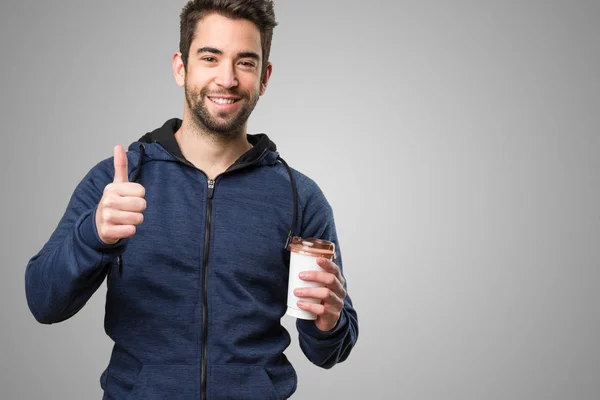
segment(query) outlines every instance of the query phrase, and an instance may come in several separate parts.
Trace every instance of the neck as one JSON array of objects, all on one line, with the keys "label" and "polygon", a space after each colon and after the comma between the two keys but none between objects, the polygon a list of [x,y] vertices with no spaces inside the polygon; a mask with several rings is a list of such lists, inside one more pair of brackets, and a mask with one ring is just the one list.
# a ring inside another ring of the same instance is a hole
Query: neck
[{"label": "neck", "polygon": [[253,147],[247,139],[245,126],[237,135],[225,138],[214,133],[208,132],[191,118],[188,113],[184,113],[184,117],[180,129],[174,134],[176,139],[184,157],[198,168],[207,174],[209,179],[213,179],[228,168],[243,154]]}]

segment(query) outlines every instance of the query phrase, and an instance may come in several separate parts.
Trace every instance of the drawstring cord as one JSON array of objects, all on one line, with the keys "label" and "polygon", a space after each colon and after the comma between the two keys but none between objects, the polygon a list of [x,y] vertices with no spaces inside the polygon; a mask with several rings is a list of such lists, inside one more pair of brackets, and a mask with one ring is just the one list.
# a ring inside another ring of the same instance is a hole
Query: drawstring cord
[{"label": "drawstring cord", "polygon": [[290,243],[294,235],[295,236],[293,228],[297,218],[297,210],[298,206],[297,201],[297,190],[294,178],[291,169],[284,159],[278,155],[278,160],[280,160],[285,167],[289,175],[291,183],[292,188],[293,200],[293,217],[292,221],[285,244],[284,249],[287,250]]}]

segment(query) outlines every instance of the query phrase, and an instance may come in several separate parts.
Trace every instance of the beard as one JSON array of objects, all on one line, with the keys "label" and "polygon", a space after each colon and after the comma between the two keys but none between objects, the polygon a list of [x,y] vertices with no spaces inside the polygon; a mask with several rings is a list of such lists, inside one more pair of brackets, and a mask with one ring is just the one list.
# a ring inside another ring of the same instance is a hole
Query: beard
[{"label": "beard", "polygon": [[[203,132],[216,137],[226,139],[231,139],[235,138],[242,132],[247,121],[250,115],[254,109],[259,99],[259,95],[256,91],[253,96],[246,92],[228,91],[227,90],[210,92],[205,87],[199,90],[189,87],[186,81],[185,88],[185,95],[187,104],[191,112],[193,117]],[[212,115],[205,102],[212,101],[207,97],[209,94],[212,98],[221,95],[231,95],[240,97],[239,102],[244,102],[240,108],[236,111],[222,111]]]}]

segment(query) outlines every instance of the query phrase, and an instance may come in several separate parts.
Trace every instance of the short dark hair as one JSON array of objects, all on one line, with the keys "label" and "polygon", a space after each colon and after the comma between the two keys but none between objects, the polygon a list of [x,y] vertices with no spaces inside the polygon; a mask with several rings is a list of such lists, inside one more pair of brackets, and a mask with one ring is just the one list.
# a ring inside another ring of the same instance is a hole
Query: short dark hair
[{"label": "short dark hair", "polygon": [[264,73],[268,64],[273,33],[274,28],[278,25],[275,20],[273,0],[190,0],[183,8],[180,15],[180,42],[179,46],[183,61],[184,67],[187,69],[190,48],[194,36],[197,23],[205,16],[212,13],[216,13],[228,18],[235,19],[245,19],[254,23],[259,29],[261,36],[262,58],[262,73]]}]

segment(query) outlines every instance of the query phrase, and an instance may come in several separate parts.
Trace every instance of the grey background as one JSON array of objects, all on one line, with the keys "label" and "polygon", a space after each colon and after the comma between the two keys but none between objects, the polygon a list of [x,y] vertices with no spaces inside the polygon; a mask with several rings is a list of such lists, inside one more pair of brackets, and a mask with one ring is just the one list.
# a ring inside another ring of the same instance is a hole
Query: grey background
[{"label": "grey background", "polygon": [[[323,371],[305,361],[298,347],[292,319],[283,318],[294,340],[287,353],[299,372],[299,387],[294,399],[596,399],[600,397],[599,212],[600,6],[597,1],[282,1],[275,2],[278,22],[271,52],[274,70],[270,86],[250,120],[250,132],[268,132],[288,162],[317,181],[334,207],[349,288],[360,317],[360,339],[348,362]],[[173,81],[170,59],[178,44],[178,14],[185,1],[4,1],[0,7],[2,152],[2,277],[0,281],[1,343],[0,399],[100,399],[99,377],[108,360],[111,344],[103,329],[105,284],[79,314],[65,322],[47,327],[36,323],[27,308],[24,291],[24,268],[55,228],[77,183],[96,162],[111,155],[114,144],[127,145],[173,116],[181,116],[183,94]]]}]

